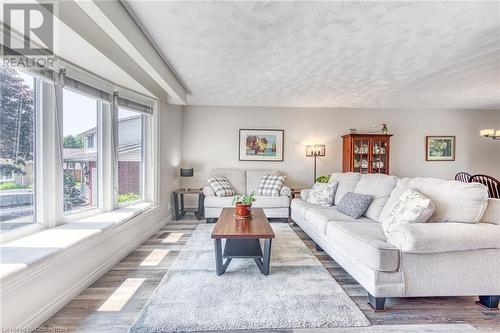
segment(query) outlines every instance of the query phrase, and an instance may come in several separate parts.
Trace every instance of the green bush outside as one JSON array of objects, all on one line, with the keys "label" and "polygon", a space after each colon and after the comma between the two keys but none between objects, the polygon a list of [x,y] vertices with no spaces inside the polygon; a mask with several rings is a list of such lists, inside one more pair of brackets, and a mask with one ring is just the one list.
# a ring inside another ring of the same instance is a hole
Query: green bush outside
[{"label": "green bush outside", "polygon": [[0,184],[0,190],[4,190],[19,189],[24,189],[27,187],[21,184],[17,184],[13,182],[5,182]]},{"label": "green bush outside", "polygon": [[130,193],[122,194],[118,196],[118,201],[119,203],[135,201],[139,200],[141,198],[139,194],[133,193],[132,192]]}]

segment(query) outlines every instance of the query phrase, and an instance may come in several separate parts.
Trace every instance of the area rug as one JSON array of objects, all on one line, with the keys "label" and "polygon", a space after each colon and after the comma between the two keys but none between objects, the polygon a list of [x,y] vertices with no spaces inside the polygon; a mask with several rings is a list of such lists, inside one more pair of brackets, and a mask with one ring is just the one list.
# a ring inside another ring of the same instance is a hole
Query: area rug
[{"label": "area rug", "polygon": [[215,330],[307,328],[323,328],[357,326],[370,326],[369,321],[334,279],[287,224],[271,224],[276,236],[272,243],[270,275],[263,276],[252,259],[233,259],[223,276],[216,276],[213,240],[210,237],[214,225],[205,224],[199,225],[135,321],[129,329],[130,333],[143,332],[204,331]]}]

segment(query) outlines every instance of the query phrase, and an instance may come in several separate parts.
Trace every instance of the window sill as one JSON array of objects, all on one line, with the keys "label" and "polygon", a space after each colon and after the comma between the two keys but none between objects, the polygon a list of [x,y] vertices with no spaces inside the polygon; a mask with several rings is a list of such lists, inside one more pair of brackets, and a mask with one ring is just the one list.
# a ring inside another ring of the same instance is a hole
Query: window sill
[{"label": "window sill", "polygon": [[61,225],[53,228],[43,230],[1,245],[0,248],[1,253],[0,262],[0,282],[17,275],[28,268],[47,260],[61,251],[77,246],[108,230],[113,229],[131,220],[139,215],[155,208],[152,204],[143,202],[139,204],[133,205],[110,212],[97,215]]}]

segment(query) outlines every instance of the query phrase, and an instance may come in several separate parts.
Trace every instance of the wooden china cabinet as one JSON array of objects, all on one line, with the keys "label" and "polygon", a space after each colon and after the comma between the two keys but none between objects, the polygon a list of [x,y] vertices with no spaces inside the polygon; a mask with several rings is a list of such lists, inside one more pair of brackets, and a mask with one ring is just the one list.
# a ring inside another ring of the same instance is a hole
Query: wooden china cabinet
[{"label": "wooden china cabinet", "polygon": [[343,161],[342,172],[348,172],[371,173],[376,173],[389,174],[390,139],[393,134],[347,134],[342,136],[343,140]]}]

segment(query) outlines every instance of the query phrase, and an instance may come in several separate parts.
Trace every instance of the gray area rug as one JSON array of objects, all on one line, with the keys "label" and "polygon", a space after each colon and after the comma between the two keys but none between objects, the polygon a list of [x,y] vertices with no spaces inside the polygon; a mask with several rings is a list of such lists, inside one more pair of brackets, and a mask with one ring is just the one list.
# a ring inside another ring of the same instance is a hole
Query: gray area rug
[{"label": "gray area rug", "polygon": [[276,236],[272,243],[270,276],[263,276],[252,259],[233,259],[224,275],[218,277],[215,272],[215,262],[213,241],[210,237],[214,225],[203,224],[198,226],[177,258],[129,330],[129,332],[164,332],[249,329],[322,328],[356,326],[370,326],[369,321],[334,279],[287,224],[271,224]]}]

